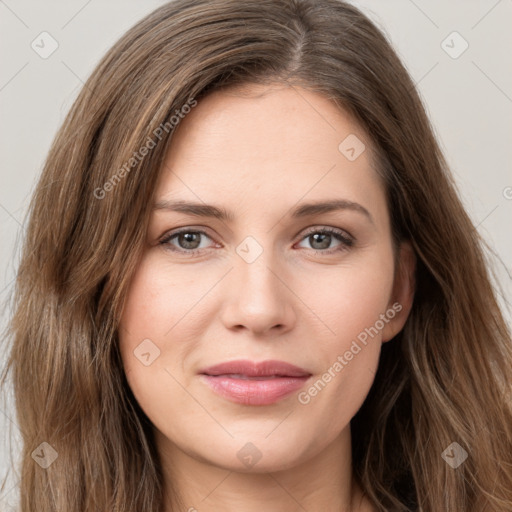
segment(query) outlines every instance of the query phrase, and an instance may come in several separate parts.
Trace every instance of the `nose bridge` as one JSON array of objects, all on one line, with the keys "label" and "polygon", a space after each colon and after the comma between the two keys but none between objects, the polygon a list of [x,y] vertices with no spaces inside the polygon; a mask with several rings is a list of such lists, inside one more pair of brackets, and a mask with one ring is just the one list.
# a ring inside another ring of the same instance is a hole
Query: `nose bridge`
[{"label": "nose bridge", "polygon": [[270,260],[260,257],[259,260],[249,264],[240,261],[236,267],[236,272],[240,279],[241,289],[246,290],[253,294],[264,295],[268,295],[268,300],[281,292],[277,288],[277,282],[275,267]]},{"label": "nose bridge", "polygon": [[265,300],[275,300],[277,295],[281,294],[282,290],[278,289],[281,286],[275,274],[279,266],[273,247],[267,244],[264,248],[254,237],[250,236],[243,240],[236,249],[237,257],[235,260],[235,273],[240,291],[247,292],[250,298],[251,293],[254,301]]}]

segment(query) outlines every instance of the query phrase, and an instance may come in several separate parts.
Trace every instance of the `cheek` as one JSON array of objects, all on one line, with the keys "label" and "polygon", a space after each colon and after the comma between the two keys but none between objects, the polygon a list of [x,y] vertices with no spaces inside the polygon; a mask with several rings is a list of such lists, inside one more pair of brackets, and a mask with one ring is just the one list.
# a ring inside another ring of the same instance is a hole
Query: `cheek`
[{"label": "cheek", "polygon": [[178,300],[174,303],[171,294],[163,295],[162,290],[165,284],[162,274],[154,270],[146,257],[141,262],[134,275],[130,284],[119,327],[119,336],[120,350],[124,368],[129,383],[135,393],[145,393],[143,384],[149,376],[153,380],[157,372],[165,367],[162,363],[164,334],[172,329]]},{"label": "cheek", "polygon": [[[175,264],[171,266],[155,251],[147,253],[141,261],[131,281],[119,326],[119,344],[124,370],[131,388],[142,407],[162,400],[175,403],[178,396],[181,396],[180,383],[186,387],[188,384],[186,371],[190,355],[199,350],[207,324],[213,320],[203,306],[208,302],[202,300],[219,278],[215,271],[206,271],[209,275],[201,275],[198,271]],[[172,400],[165,396],[171,389],[174,393]]]},{"label": "cheek", "polygon": [[322,335],[320,339],[329,347],[333,349],[338,345],[343,345],[348,341],[372,326],[387,309],[391,296],[393,284],[393,254],[391,249],[386,246],[379,251],[371,250],[360,257],[355,257],[336,267],[320,269],[296,280],[298,295],[305,298],[305,302],[318,319]]},{"label": "cheek", "polygon": [[[178,364],[183,358],[183,350],[191,350],[188,343],[169,343],[164,341],[178,335],[182,336],[180,320],[190,308],[188,297],[184,296],[183,291],[189,287],[185,281],[176,282],[171,274],[155,264],[150,257],[146,257],[140,263],[131,281],[121,319],[119,329],[119,339],[121,358],[128,383],[139,405],[153,423],[169,424],[167,414],[169,410],[161,404],[168,404],[172,410],[185,410],[190,399],[183,391],[179,383],[183,381]],[[187,415],[186,422],[195,422],[194,411],[190,411]],[[187,326],[190,319],[187,315]]]},{"label": "cheek", "polygon": [[180,340],[183,333],[181,332],[184,325],[191,326],[195,325],[196,305],[201,295],[205,294],[211,285],[208,280],[198,280],[196,273],[170,268],[149,253],[141,262],[132,279],[120,323],[120,328],[122,339],[121,347],[125,352],[130,348],[135,349],[138,343],[147,338],[151,338],[156,345],[160,346],[180,332]]},{"label": "cheek", "polygon": [[393,315],[386,316],[391,296],[393,281],[393,257],[392,250],[381,250],[376,257],[368,252],[368,258],[362,258],[349,265],[340,266],[336,271],[317,273],[308,280],[303,280],[302,297],[308,289],[308,305],[318,316],[321,321],[320,328],[315,338],[316,351],[318,358],[322,360],[322,370],[299,397],[299,402],[304,405],[313,417],[329,417],[331,421],[327,434],[335,435],[340,426],[346,425],[361,406],[374,380],[378,364],[381,346],[383,324],[382,315],[389,320]]}]

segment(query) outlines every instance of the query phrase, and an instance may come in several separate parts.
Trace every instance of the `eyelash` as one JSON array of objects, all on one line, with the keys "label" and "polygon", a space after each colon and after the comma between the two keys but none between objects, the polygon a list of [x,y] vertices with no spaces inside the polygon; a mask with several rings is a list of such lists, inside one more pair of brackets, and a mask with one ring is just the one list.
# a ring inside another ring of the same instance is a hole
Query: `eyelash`
[{"label": "eyelash", "polygon": [[[309,250],[328,255],[338,252],[346,251],[354,245],[354,238],[347,234],[343,231],[328,227],[318,229],[318,228],[309,231],[301,238],[300,242],[314,234],[321,234],[330,235],[342,243],[334,248],[322,250],[323,249],[311,249]],[[168,243],[181,234],[186,233],[201,234],[211,239],[211,237],[205,232],[201,230],[187,229],[183,229],[178,231],[167,234],[159,243],[160,245],[167,246],[166,249],[174,252],[193,255],[202,253],[206,248],[189,250],[177,248]]]}]

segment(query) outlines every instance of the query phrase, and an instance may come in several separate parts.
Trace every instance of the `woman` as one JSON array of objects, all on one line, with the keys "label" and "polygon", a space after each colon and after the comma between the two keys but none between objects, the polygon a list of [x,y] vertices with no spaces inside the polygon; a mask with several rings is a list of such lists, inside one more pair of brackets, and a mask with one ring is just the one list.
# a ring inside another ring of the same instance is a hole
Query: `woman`
[{"label": "woman", "polygon": [[31,206],[31,215],[17,281],[15,310],[11,326],[13,344],[8,369],[12,374],[24,449],[21,473],[21,510],[212,511],[294,510],[395,511],[512,511],[512,354],[509,333],[495,299],[477,231],[464,211],[413,83],[384,36],[359,10],[339,0],[179,0],[163,5],[127,32],[98,65],[72,108],[52,146]]}]

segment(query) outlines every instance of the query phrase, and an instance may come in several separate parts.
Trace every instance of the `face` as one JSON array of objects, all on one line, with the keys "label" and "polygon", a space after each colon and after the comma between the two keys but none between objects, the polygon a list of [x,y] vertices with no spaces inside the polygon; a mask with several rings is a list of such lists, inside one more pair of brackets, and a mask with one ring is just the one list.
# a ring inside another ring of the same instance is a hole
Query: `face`
[{"label": "face", "polygon": [[[130,286],[119,328],[121,354],[128,382],[139,404],[153,424],[158,440],[168,448],[220,467],[243,471],[273,471],[309,460],[348,430],[351,420],[364,401],[374,379],[382,343],[392,338],[403,326],[411,303],[410,275],[395,268],[389,216],[382,182],[370,164],[370,141],[352,119],[324,97],[301,88],[274,85],[216,92],[203,99],[181,122],[169,149],[157,189],[144,253]],[[213,366],[242,360],[244,363],[211,370]]]}]

